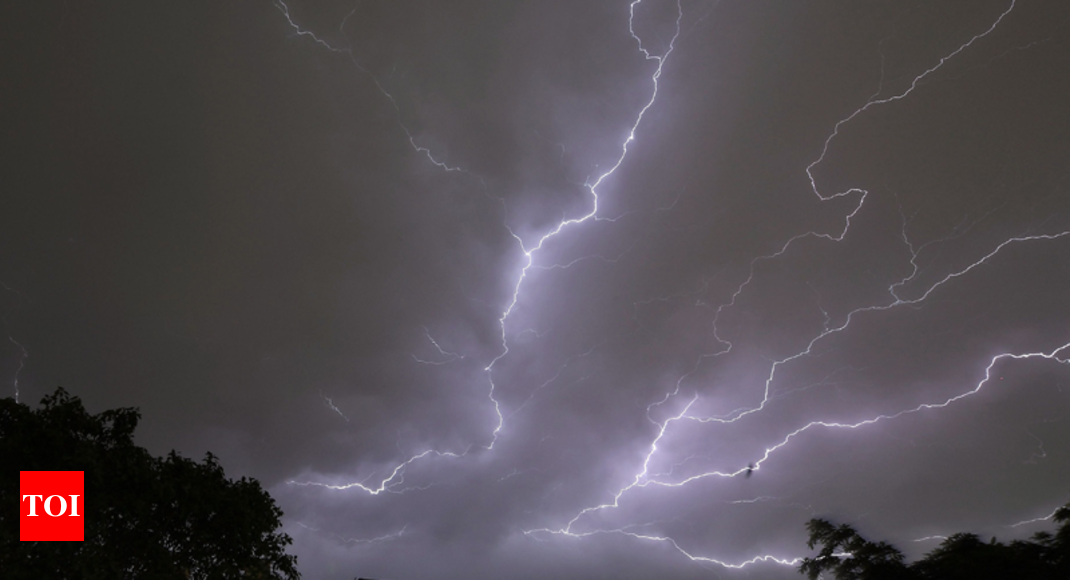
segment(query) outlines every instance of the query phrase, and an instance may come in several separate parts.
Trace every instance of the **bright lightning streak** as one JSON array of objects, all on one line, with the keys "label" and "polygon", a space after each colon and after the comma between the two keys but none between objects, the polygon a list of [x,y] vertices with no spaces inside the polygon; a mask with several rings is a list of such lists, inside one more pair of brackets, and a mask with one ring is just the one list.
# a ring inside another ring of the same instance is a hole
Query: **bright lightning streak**
[{"label": "bright lightning streak", "polygon": [[[915,407],[854,422],[812,421],[786,434],[747,466],[727,471],[712,471],[672,481],[670,473],[650,474],[650,465],[671,425],[683,421],[730,424],[760,412],[781,395],[827,383],[831,375],[813,385],[793,389],[771,397],[771,386],[781,368],[814,353],[814,347],[828,337],[847,331],[853,321],[866,314],[920,304],[940,288],[986,264],[1010,245],[1037,242],[1050,242],[1070,236],[1070,231],[1011,237],[969,265],[946,275],[910,298],[903,295],[920,273],[918,258],[930,245],[963,236],[974,224],[959,224],[949,236],[915,247],[906,234],[906,216],[901,237],[910,254],[911,273],[887,287],[889,302],[852,309],[840,325],[832,325],[830,315],[822,309],[825,321],[822,330],[799,352],[771,363],[759,404],[710,417],[688,415],[698,398],[697,394],[680,412],[659,423],[649,415],[654,408],[668,403],[681,392],[682,384],[707,360],[732,352],[733,344],[718,333],[722,314],[733,307],[754,281],[758,264],[783,257],[794,245],[805,239],[819,239],[837,243],[845,239],[870,192],[856,187],[828,195],[820,191],[813,171],[826,160],[831,145],[845,125],[871,109],[907,98],[949,61],[994,31],[1015,8],[1017,0],[1013,1],[985,30],[975,35],[913,78],[907,89],[888,97],[880,97],[884,89],[883,52],[880,87],[863,105],[835,123],[817,158],[804,169],[812,191],[821,202],[856,195],[855,205],[844,217],[843,228],[836,233],[810,231],[791,237],[772,253],[752,259],[747,277],[736,288],[728,301],[715,308],[713,335],[723,348],[697,357],[694,367],[678,379],[674,389],[647,407],[647,417],[658,429],[640,467],[631,482],[612,494],[610,502],[582,509],[560,529],[544,528],[524,531],[529,537],[544,534],[582,538],[600,534],[620,534],[640,540],[667,543],[692,561],[715,564],[728,568],[742,568],[762,562],[794,567],[802,558],[761,555],[735,563],[690,553],[671,537],[630,531],[635,527],[578,531],[579,523],[605,510],[619,508],[622,497],[633,490],[654,486],[674,489],[710,477],[730,478],[760,470],[763,464],[797,437],[813,429],[856,429],[922,411],[941,409],[977,393],[990,382],[993,367],[1002,361],[1041,359],[1068,365],[1070,360],[1060,353],[1070,349],[1070,342],[1047,352],[1001,353],[991,358],[984,370],[984,377],[973,388],[939,402],[921,404]],[[631,247],[612,259],[601,256],[584,256],[566,264],[536,265],[536,255],[554,238],[586,222],[620,219],[599,217],[600,185],[622,165],[645,115],[657,99],[661,75],[679,37],[683,11],[678,1],[674,34],[664,54],[655,55],[645,48],[634,27],[635,8],[642,0],[634,0],[629,6],[629,32],[646,60],[655,62],[651,95],[639,111],[614,163],[596,178],[583,183],[591,198],[590,209],[580,216],[563,219],[530,244],[510,229],[522,252],[521,266],[506,306],[498,318],[502,349],[484,368],[490,387],[488,394],[497,418],[489,443],[481,448],[492,450],[505,423],[494,380],[494,367],[510,353],[507,322],[518,306],[529,270],[565,269],[591,258],[616,263]],[[395,109],[397,121],[414,150],[445,171],[465,171],[436,159],[428,148],[419,145],[403,121],[397,100],[358,62],[351,50],[338,48],[295,23],[285,2],[277,0],[276,5],[299,36],[306,36],[329,51],[348,55],[357,69],[367,74]],[[464,457],[473,446],[461,453],[426,450],[395,466],[388,477],[373,486],[363,482],[335,485],[316,482],[288,482],[295,485],[321,487],[334,490],[359,489],[374,496],[383,492],[400,493],[406,467],[426,457]],[[444,359],[436,362],[413,357],[419,364],[442,365],[465,357],[442,348],[425,327],[425,336]],[[565,362],[538,390],[556,381],[572,359]],[[771,499],[764,496],[740,503],[749,503]],[[1050,519],[1051,515],[1012,526]],[[943,536],[932,536],[914,541],[929,541]],[[513,414],[521,410],[531,400],[530,396]],[[515,470],[501,480],[516,476],[520,471]],[[341,31],[353,11],[341,22]],[[341,414],[327,398],[332,409]]]},{"label": "bright lightning streak", "polygon": [[[831,195],[824,195],[819,191],[812,170],[824,161],[831,143],[838,134],[842,126],[871,108],[900,100],[911,94],[924,79],[939,69],[949,60],[969,47],[978,40],[990,34],[1014,8],[1017,0],[1012,0],[1010,6],[998,16],[988,29],[975,35],[952,52],[939,60],[937,64],[916,76],[906,90],[890,97],[878,99],[881,88],[862,106],[835,124],[832,132],[825,140],[819,157],[806,167],[806,174],[813,192],[822,202],[852,194],[859,194],[858,203],[852,211],[846,215],[843,229],[836,235],[808,232],[791,237],[774,253],[758,257],[751,261],[749,275],[737,288],[728,302],[717,308],[714,323],[714,337],[727,347],[712,356],[717,356],[730,352],[733,345],[718,334],[717,325],[723,312],[735,305],[738,298],[753,281],[757,263],[778,258],[785,254],[793,244],[803,239],[818,238],[840,243],[849,231],[852,219],[862,208],[869,192],[858,188],[853,188]],[[991,257],[1009,243],[1037,239],[1054,239],[1070,232],[1065,232],[1052,236],[1034,236],[1010,239],[1001,244],[989,254],[962,271],[952,274],[930,287],[924,295],[914,300],[901,300],[895,290],[912,279],[918,272],[916,261],[918,254],[925,246],[915,251],[907,238],[904,229],[903,238],[911,251],[913,271],[909,276],[889,287],[889,292],[895,300],[892,304],[858,309],[850,313],[842,326],[834,329],[828,329],[813,339],[804,351],[774,363],[767,378],[761,404],[749,409],[737,409],[724,416],[700,419],[704,421],[732,422],[743,416],[762,410],[770,398],[770,386],[780,365],[810,354],[814,344],[827,336],[840,332],[848,327],[854,314],[866,311],[886,310],[896,306],[921,302],[935,289],[951,279],[965,274]],[[883,88],[883,68],[880,84]]]},{"label": "bright lightning streak", "polygon": [[540,529],[525,531],[525,535],[540,532],[560,533],[567,535],[575,535],[571,530],[572,526],[585,515],[592,512],[619,507],[619,500],[626,492],[642,484],[649,470],[649,464],[658,449],[658,444],[665,434],[671,423],[682,419],[698,397],[696,396],[688,403],[680,413],[660,424],[658,433],[651,445],[642,465],[642,470],[634,476],[632,483],[620,489],[613,497],[613,502],[584,509],[568,523],[566,527],[561,530]]},{"label": "bright lightning streak", "polygon": [[835,124],[833,131],[826,139],[820,156],[805,169],[814,194],[822,201],[855,193],[861,193],[864,197],[868,192],[855,188],[829,196],[822,195],[818,189],[812,170],[824,160],[831,142],[838,134],[841,127],[871,108],[901,100],[911,94],[923,80],[942,67],[945,63],[971,46],[978,40],[987,36],[996,29],[1006,16],[1012,12],[1015,7],[1017,0],[1012,0],[1010,6],[998,16],[988,29],[974,36],[951,53],[943,57],[933,66],[915,77],[908,88],[902,92],[887,98],[878,99],[876,94],[861,107]]},{"label": "bright lightning streak", "polygon": [[1070,230],[1055,234],[1049,234],[1017,237],[1006,240],[980,259],[963,269],[949,274],[932,285],[919,297],[912,299],[899,299],[895,289],[903,284],[908,278],[889,286],[888,292],[894,297],[894,301],[886,305],[862,307],[849,312],[844,323],[838,327],[828,328],[812,339],[804,350],[783,359],[774,362],[766,379],[763,400],[756,407],[731,413],[728,418],[722,417],[692,418],[702,422],[732,423],[748,415],[761,411],[770,400],[770,387],[775,377],[778,368],[788,363],[812,354],[813,347],[827,337],[847,330],[857,314],[884,311],[901,306],[914,305],[921,303],[940,287],[952,280],[966,274],[985,263],[1010,244],[1033,241],[1050,241],[1070,236]]},{"label": "bright lightning streak", "polygon": [[[496,424],[491,434],[491,440],[483,449],[492,450],[505,423],[500,402],[495,396],[496,386],[493,380],[493,370],[496,363],[509,354],[506,321],[517,306],[523,283],[532,268],[541,268],[534,265],[535,255],[551,240],[570,227],[598,219],[599,186],[622,165],[628,153],[628,146],[635,138],[635,134],[648,110],[654,105],[658,95],[659,82],[665,63],[675,47],[675,43],[680,33],[680,25],[683,15],[682,7],[678,1],[674,34],[664,54],[656,56],[646,49],[634,29],[635,8],[643,0],[634,0],[629,6],[629,32],[646,60],[656,62],[656,67],[651,77],[653,87],[650,97],[638,113],[628,132],[628,136],[621,146],[621,152],[609,169],[602,173],[593,181],[584,184],[591,196],[591,209],[584,215],[563,220],[544,234],[530,248],[509,228],[510,233],[520,246],[524,256],[522,266],[507,306],[499,317],[502,343],[502,351],[484,367],[490,386],[488,394],[496,415]],[[276,5],[296,34],[309,38],[318,45],[334,53],[346,54],[360,71],[370,76],[378,89],[390,102],[395,109],[397,122],[406,135],[415,151],[423,154],[435,165],[447,171],[465,171],[434,158],[430,150],[417,144],[412,134],[401,120],[398,102],[367,69],[360,65],[351,49],[337,47],[310,31],[303,29],[292,18],[288,5],[282,0],[276,0]],[[290,481],[294,485],[316,486],[339,490],[357,488],[374,495],[391,490],[402,482],[405,468],[414,462],[429,456],[442,457],[462,457],[470,451],[471,447],[461,453],[443,452],[428,450],[413,456],[396,466],[388,477],[375,486],[367,486],[363,482],[340,485]],[[449,357],[445,362],[430,362],[412,355],[415,361],[426,364],[444,364],[464,357],[441,348],[425,329],[427,337],[440,354]],[[577,261],[556,268],[568,268]],[[622,255],[605,261],[616,262]]]},{"label": "bright lightning streak", "polygon": [[585,184],[591,194],[592,204],[590,211],[582,216],[564,220],[541,237],[531,249],[527,249],[522,239],[514,233],[513,236],[520,245],[525,257],[525,262],[514,288],[512,298],[499,319],[502,327],[503,352],[487,366],[486,370],[490,371],[495,363],[509,352],[506,343],[505,322],[516,306],[521,286],[528,272],[532,267],[535,253],[539,251],[547,241],[555,237],[568,227],[583,223],[596,217],[598,210],[598,187],[607,178],[616,172],[627,156],[629,143],[635,140],[635,133],[647,111],[654,103],[658,95],[659,81],[665,63],[675,47],[675,43],[679,35],[682,16],[682,7],[677,2],[678,12],[675,32],[665,53],[660,56],[650,54],[642,45],[641,39],[634,33],[634,8],[643,0],[634,0],[630,6],[629,31],[647,60],[657,61],[657,66],[651,78],[653,85],[651,97],[641,109],[629,132],[628,137],[622,145],[620,154],[615,163],[592,183]]},{"label": "bright lightning streak", "polygon": [[343,490],[358,489],[373,495],[378,495],[383,492],[400,493],[396,488],[404,482],[404,471],[412,463],[429,456],[458,458],[465,455],[467,450],[463,453],[441,452],[433,450],[427,450],[412,457],[394,468],[389,476],[375,486],[369,486],[361,482],[334,485],[318,482],[289,480],[287,484],[309,487],[319,487],[334,490]]},{"label": "bright lightning streak", "polygon": [[320,394],[323,399],[325,403],[331,410],[337,414],[347,422],[349,421],[348,417],[334,404],[332,400],[321,392]]},{"label": "bright lightning streak", "polygon": [[[648,476],[649,464],[670,424],[687,418],[703,422],[734,423],[749,415],[762,411],[770,401],[770,387],[779,368],[793,361],[812,354],[814,345],[829,336],[845,331],[857,315],[921,303],[942,286],[969,273],[987,262],[1011,244],[1056,240],[1070,236],[1070,231],[1056,233],[1013,237],[1004,241],[982,257],[963,269],[950,273],[931,285],[915,298],[903,298],[899,291],[919,273],[917,258],[928,244],[916,249],[906,236],[904,223],[903,239],[910,251],[912,271],[908,276],[888,287],[891,303],[860,308],[850,311],[842,325],[829,328],[830,317],[825,312],[825,327],[802,351],[773,363],[765,381],[762,399],[758,405],[747,409],[738,409],[720,417],[692,417],[686,413],[697,397],[679,414],[662,424],[640,470],[630,483],[613,494],[611,502],[583,509],[562,528],[527,530],[526,534],[542,533],[580,538],[596,534],[617,533],[644,540],[669,543],[692,561],[716,563],[727,568],[741,568],[757,562],[774,562],[786,565],[797,564],[801,558],[781,558],[765,555],[734,564],[691,554],[670,537],[639,534],[622,529],[579,531],[574,529],[580,520],[601,511],[619,507],[622,495],[634,489],[650,486],[681,487],[698,480],[710,477],[735,477],[761,469],[762,464],[796,437],[816,427],[844,429],[855,429],[930,409],[941,409],[979,392],[990,380],[993,367],[1002,360],[1044,359],[1062,364],[1070,364],[1070,359],[1059,355],[1070,348],[1069,342],[1048,352],[1002,353],[992,357],[984,371],[984,378],[971,389],[940,402],[923,404],[892,414],[884,414],[853,423],[812,421],[790,432],[779,442],[765,449],[764,454],[749,465],[732,471],[711,471],[676,481],[665,481]],[[931,67],[915,77],[907,89],[891,97],[879,98],[880,88],[864,105],[836,123],[831,134],[825,140],[819,157],[807,166],[805,171],[813,192],[822,201],[857,194],[859,203],[846,215],[843,229],[836,235],[810,232],[792,237],[774,253],[756,258],[751,262],[749,275],[737,288],[728,302],[718,307],[714,321],[714,337],[726,347],[720,351],[699,357],[695,367],[678,381],[674,390],[648,408],[648,417],[651,408],[665,403],[680,391],[682,381],[695,371],[703,359],[729,352],[733,345],[717,333],[717,324],[723,311],[734,306],[738,298],[754,280],[756,263],[777,258],[786,253],[793,244],[805,238],[818,238],[841,243],[851,226],[851,222],[863,206],[869,191],[854,188],[828,196],[819,191],[813,173],[814,168],[824,161],[831,143],[844,125],[871,108],[900,100],[913,93],[920,83],[950,60],[993,31],[1015,7],[1016,0],[1012,0],[1010,6],[984,31],[971,38]],[[947,239],[966,233],[958,230]],[[1050,518],[1022,521],[1019,525]]]},{"label": "bright lightning streak", "polygon": [[532,530],[524,533],[528,534],[542,532],[576,538],[584,538],[597,535],[616,534],[632,537],[640,540],[667,543],[680,553],[692,561],[702,563],[715,564],[725,568],[734,569],[742,569],[748,566],[760,563],[769,563],[791,567],[796,566],[802,561],[802,557],[787,558],[770,555],[762,555],[738,562],[731,562],[707,556],[699,556],[687,551],[679,545],[677,541],[670,537],[636,533],[621,529],[613,529],[609,530],[597,530],[577,533],[564,530]]},{"label": "bright lightning streak", "polygon": [[428,329],[424,327],[424,335],[441,356],[446,358],[440,361],[433,361],[422,359],[413,354],[412,357],[416,362],[423,364],[437,366],[443,365],[467,358],[463,355],[443,349],[440,345],[431,335]]},{"label": "bright lightning streak", "polygon": [[[588,514],[618,507],[621,497],[630,490],[649,486],[682,487],[696,481],[711,477],[729,478],[760,470],[763,463],[777,451],[783,448],[794,438],[815,427],[855,429],[926,410],[943,408],[978,392],[990,381],[992,368],[1003,359],[1022,360],[1040,358],[1070,365],[1070,359],[1058,357],[1059,352],[1070,349],[1070,342],[1047,353],[1040,352],[1017,354],[1005,353],[994,356],[985,369],[985,376],[974,388],[939,403],[927,403],[889,415],[881,415],[853,423],[813,421],[791,432],[778,443],[766,449],[761,457],[748,466],[727,472],[713,471],[692,476],[676,482],[668,482],[647,478],[649,463],[658,449],[657,444],[664,436],[671,423],[687,418],[686,413],[697,398],[693,399],[681,413],[667,421],[662,425],[643,463],[642,469],[634,478],[632,482],[615,493],[612,502],[583,509],[561,529],[540,529],[530,530],[524,533],[548,533],[576,537],[582,537],[596,532],[574,532],[573,527]],[[625,533],[618,530],[599,530],[598,533],[615,532]],[[628,534],[644,539],[662,539],[658,538]],[[761,558],[747,562],[766,561]],[[1030,520],[1019,525],[1039,520]],[[717,562],[729,567],[733,566]]]},{"label": "bright lightning streak", "polygon": [[[1048,515],[1017,522],[1003,527],[1015,528],[1041,522],[1050,521],[1058,512],[1061,507],[1057,507],[1051,511]],[[945,540],[949,537],[941,535],[933,535],[912,540],[912,542],[921,542],[939,540]]]},{"label": "bright lightning streak", "polygon": [[[1070,348],[1069,342],[1048,353],[1038,352],[1017,354],[1011,353],[1002,353],[993,357],[985,369],[985,376],[974,388],[949,398],[939,403],[927,403],[889,415],[880,415],[853,423],[813,421],[791,432],[779,443],[766,449],[762,457],[753,463],[755,471],[776,451],[786,446],[790,440],[814,427],[839,428],[853,429],[927,410],[944,408],[953,403],[980,392],[985,385],[990,381],[992,368],[1001,360],[1010,359],[1015,360],[1044,359],[1062,364],[1070,364],[1070,358],[1060,358],[1057,353]],[[734,477],[744,473],[748,468],[741,468],[733,472],[714,472],[693,476],[677,483],[651,482],[651,484],[675,487],[681,486],[692,481],[711,476]]]},{"label": "bright lightning streak", "polygon": [[936,535],[931,535],[933,536],[928,536],[912,540],[912,542],[918,543],[923,542],[940,540],[941,541],[946,540],[948,536]]},{"label": "bright lightning streak", "polygon": [[1007,527],[1014,528],[1039,522],[1051,520],[1062,507],[1056,508],[1050,513],[1046,516],[1031,519],[1018,522]]},{"label": "bright lightning streak", "polygon": [[629,32],[646,59],[657,62],[655,70],[651,77],[653,88],[649,99],[639,112],[628,133],[628,137],[621,146],[621,152],[613,165],[594,180],[585,184],[591,196],[591,209],[582,216],[563,220],[543,236],[529,249],[521,238],[511,231],[510,232],[519,244],[524,256],[524,264],[514,286],[511,299],[499,318],[499,324],[501,329],[502,351],[484,369],[488,374],[491,387],[489,396],[493,403],[499,420],[492,434],[492,440],[486,449],[492,449],[504,424],[504,420],[499,403],[494,396],[496,387],[493,378],[493,370],[496,363],[509,354],[509,350],[506,327],[507,320],[517,305],[523,283],[534,264],[535,256],[547,242],[557,236],[567,228],[597,219],[599,195],[598,187],[605,179],[614,174],[627,157],[628,146],[635,138],[635,134],[648,110],[653,106],[658,96],[659,82],[665,63],[675,48],[675,43],[680,33],[680,25],[683,15],[682,6],[677,1],[677,17],[675,23],[675,31],[664,54],[660,56],[654,55],[644,48],[641,40],[634,30],[635,7],[643,0],[634,0],[629,7]]}]

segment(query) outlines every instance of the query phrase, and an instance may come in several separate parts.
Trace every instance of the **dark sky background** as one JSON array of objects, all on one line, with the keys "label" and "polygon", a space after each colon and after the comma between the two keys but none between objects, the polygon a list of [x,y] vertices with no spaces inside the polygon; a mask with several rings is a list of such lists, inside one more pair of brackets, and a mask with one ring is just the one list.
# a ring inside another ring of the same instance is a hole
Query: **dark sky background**
[{"label": "dark sky background", "polygon": [[101,2],[35,1],[6,6],[0,30],[0,197],[0,376],[4,394],[32,404],[61,384],[93,410],[136,405],[144,413],[138,441],[155,453],[217,454],[231,476],[256,476],[278,500],[303,573],[310,579],[599,578],[795,578],[790,561],[806,555],[804,522],[815,515],[851,524],[916,556],[938,545],[932,537],[965,530],[1010,539],[1052,527],[1043,518],[1070,496],[1070,4],[1059,0],[642,2],[631,17],[627,2]]}]

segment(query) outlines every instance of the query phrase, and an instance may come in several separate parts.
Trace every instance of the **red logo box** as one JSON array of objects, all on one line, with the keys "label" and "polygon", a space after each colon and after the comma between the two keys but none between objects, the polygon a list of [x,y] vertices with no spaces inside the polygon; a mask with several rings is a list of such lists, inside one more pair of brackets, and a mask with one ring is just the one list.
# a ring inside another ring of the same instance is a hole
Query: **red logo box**
[{"label": "red logo box", "polygon": [[84,471],[20,471],[20,541],[84,541]]}]

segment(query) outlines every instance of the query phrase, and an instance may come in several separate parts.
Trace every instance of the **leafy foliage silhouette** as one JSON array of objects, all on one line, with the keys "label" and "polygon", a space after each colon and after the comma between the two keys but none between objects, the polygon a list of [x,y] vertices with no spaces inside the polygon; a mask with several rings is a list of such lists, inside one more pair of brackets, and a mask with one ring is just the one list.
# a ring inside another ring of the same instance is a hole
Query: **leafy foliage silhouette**
[{"label": "leafy foliage silhouette", "polygon": [[838,580],[1003,580],[1022,578],[1033,580],[1070,580],[1070,503],[1056,511],[1052,518],[1059,526],[1055,534],[1043,532],[1034,535],[1031,540],[1018,540],[1005,545],[994,538],[986,544],[976,534],[958,533],[950,536],[937,548],[912,564],[906,564],[902,552],[885,542],[875,543],[865,539],[849,525],[835,525],[823,519],[811,519],[806,526],[810,533],[808,545],[811,549],[822,546],[816,557],[803,559],[798,571],[812,580],[831,578]]},{"label": "leafy foliage silhouette", "polygon": [[[133,433],[141,416],[136,408],[121,408],[90,415],[79,400],[61,389],[43,398],[37,411],[10,398],[0,399],[0,464],[5,467],[0,482],[0,526],[0,570],[4,578],[94,579],[157,578],[162,580],[234,578],[294,580],[300,578],[295,557],[283,551],[292,541],[288,535],[277,532],[282,512],[255,479],[228,480],[216,457],[209,453],[202,464],[172,453],[159,459],[133,443]],[[18,533],[19,471],[85,471],[85,498],[82,509],[85,520],[85,542],[19,542]]]}]

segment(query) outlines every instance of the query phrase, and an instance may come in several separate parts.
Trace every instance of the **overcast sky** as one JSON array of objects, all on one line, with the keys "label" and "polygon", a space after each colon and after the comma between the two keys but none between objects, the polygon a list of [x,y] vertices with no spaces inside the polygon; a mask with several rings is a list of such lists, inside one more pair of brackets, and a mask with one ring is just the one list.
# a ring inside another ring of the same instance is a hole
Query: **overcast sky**
[{"label": "overcast sky", "polygon": [[311,579],[681,578],[795,578],[793,560],[808,555],[804,525],[812,516],[845,522],[918,556],[956,530],[1009,539],[1053,527],[1042,519],[1070,497],[1070,4],[1058,0],[867,1],[575,2],[68,2],[39,0],[6,7],[1,31],[0,376],[4,395],[32,404],[61,384],[95,412],[123,405],[142,409],[138,441],[155,453],[218,454],[229,476],[256,476],[280,503],[302,572]]}]

